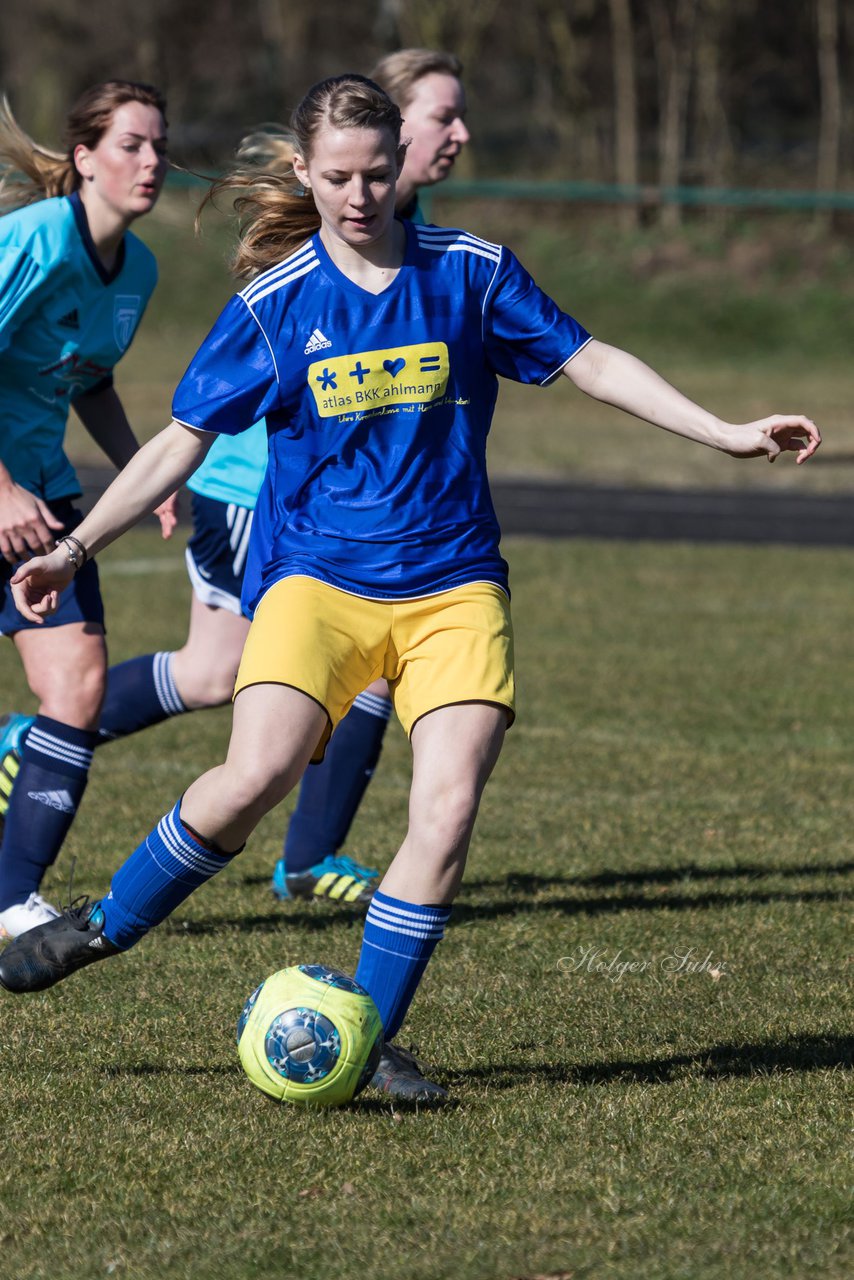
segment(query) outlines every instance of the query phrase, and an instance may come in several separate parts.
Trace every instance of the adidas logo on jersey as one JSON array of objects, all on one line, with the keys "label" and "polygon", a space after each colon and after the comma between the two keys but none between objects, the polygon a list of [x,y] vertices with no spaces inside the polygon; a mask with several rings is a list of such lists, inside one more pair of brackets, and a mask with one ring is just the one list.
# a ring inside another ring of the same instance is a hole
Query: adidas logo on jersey
[{"label": "adidas logo on jersey", "polygon": [[69,312],[57,321],[58,326],[79,331],[80,326],[78,310],[75,308]]},{"label": "adidas logo on jersey", "polygon": [[319,329],[315,329],[311,335],[304,350],[304,355],[312,354],[324,349],[331,348],[332,344],[323,334]]},{"label": "adidas logo on jersey", "polygon": [[52,790],[50,791],[34,791],[28,792],[28,797],[53,809],[72,814],[76,812],[73,800],[67,790]]}]

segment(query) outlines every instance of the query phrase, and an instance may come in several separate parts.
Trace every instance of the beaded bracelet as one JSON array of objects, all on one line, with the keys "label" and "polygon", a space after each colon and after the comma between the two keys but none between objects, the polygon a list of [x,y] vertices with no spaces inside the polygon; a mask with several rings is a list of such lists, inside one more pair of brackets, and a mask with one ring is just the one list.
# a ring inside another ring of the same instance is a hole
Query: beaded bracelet
[{"label": "beaded bracelet", "polygon": [[85,547],[81,541],[71,535],[66,535],[56,540],[56,546],[64,545],[70,562],[76,571],[84,566],[88,558],[88,553]]}]

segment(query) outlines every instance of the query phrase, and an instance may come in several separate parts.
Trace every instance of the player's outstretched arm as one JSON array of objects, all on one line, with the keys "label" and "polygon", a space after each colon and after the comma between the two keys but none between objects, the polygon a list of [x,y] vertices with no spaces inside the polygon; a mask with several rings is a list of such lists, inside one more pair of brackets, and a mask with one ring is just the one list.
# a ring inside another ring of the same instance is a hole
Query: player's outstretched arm
[{"label": "player's outstretched arm", "polygon": [[564,366],[564,374],[581,390],[592,397],[619,408],[664,429],[738,457],[766,456],[771,462],[783,451],[796,451],[799,464],[811,457],[821,443],[821,435],[815,424],[803,415],[774,415],[746,424],[727,423],[691,401],[643,362],[625,351],[594,340],[589,343]]},{"label": "player's outstretched arm", "polygon": [[[214,434],[196,430],[174,421],[134,455],[81,524],[74,530],[74,538],[91,558],[152,511],[179,488],[200,464],[215,438]],[[50,554],[30,560],[19,568],[10,581],[16,606],[31,621],[40,622],[57,608],[58,594],[70,582],[75,570],[66,545],[61,543]]]}]

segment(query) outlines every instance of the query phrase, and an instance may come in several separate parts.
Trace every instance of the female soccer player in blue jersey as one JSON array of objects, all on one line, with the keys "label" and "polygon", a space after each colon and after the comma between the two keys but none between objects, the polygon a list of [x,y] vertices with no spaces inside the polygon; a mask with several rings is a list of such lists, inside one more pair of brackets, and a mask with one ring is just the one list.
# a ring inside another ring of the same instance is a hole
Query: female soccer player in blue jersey
[{"label": "female soccer player in blue jersey", "polygon": [[[735,456],[768,456],[792,449],[805,462],[820,444],[819,430],[800,414],[731,425],[692,403],[636,358],[598,342],[542,292],[509,251],[462,231],[418,226],[395,219],[395,180],[402,164],[400,113],[383,92],[362,77],[344,76],[315,85],[297,110],[295,172],[308,194],[301,198],[278,183],[241,189],[243,228],[237,266],[252,282],[228,303],[176,391],[172,423],[140,451],[77,530],[82,555],[97,553],[193,472],[218,432],[235,433],[266,416],[269,458],[250,543],[243,599],[254,615],[238,676],[227,761],[199,778],[116,872],[108,894],[22,936],[0,956],[0,985],[17,992],[44,989],[96,959],[128,949],[238,853],[260,818],[292,788],[360,690],[381,674],[389,681],[398,715],[411,738],[413,768],[408,831],[368,909],[357,977],[379,1007],[388,1044],[373,1083],[393,1096],[440,1101],[447,1095],[393,1041],[451,912],[482,792],[514,714],[513,655],[507,577],[486,476],[485,448],[500,376],[545,386],[563,374],[584,391],[662,427]],[[47,615],[78,569],[62,547],[19,568],[13,581],[18,605],[34,623]],[[330,347],[304,351],[319,328]]]},{"label": "female soccer player in blue jersey", "polygon": [[[68,116],[64,154],[40,148],[17,126],[5,102],[0,117],[0,207],[10,211],[0,218],[0,547],[4,567],[0,572],[0,633],[11,636],[40,707],[26,739],[0,847],[0,935],[15,936],[57,914],[38,892],[44,872],[55,858],[85,790],[104,689],[106,662],[102,605],[95,565],[85,565],[72,532],[81,517],[73,505],[81,487],[62,449],[69,405],[116,467],[122,468],[138,447],[113,384],[112,369],[130,344],[157,279],[153,255],[127,228],[154,207],[167,168],[165,102],[156,88],[113,80],[86,91]],[[36,627],[16,609],[9,586],[13,566],[34,553],[49,551],[58,538],[61,553],[80,563],[81,571],[46,627]]]},{"label": "female soccer player in blue jersey", "polygon": [[[240,600],[253,512],[267,464],[267,437],[263,422],[237,436],[222,435],[191,479],[193,532],[185,555],[193,590],[188,636],[181,648],[138,656],[109,668],[98,742],[115,740],[188,711],[221,705],[230,699],[249,625]],[[279,898],[310,897],[347,904],[368,904],[375,888],[377,871],[339,854],[379,757],[392,706],[387,683],[381,678],[359,694],[332,740],[324,760],[306,772],[272,880],[273,891]],[[396,194],[398,216],[421,221],[417,192],[446,178],[469,135],[465,124],[466,104],[461,78],[462,65],[453,54],[423,49],[402,49],[383,58],[370,75],[402,109],[407,151]],[[246,140],[240,153],[272,173],[289,170],[293,149],[285,138],[259,133]],[[306,352],[326,350],[327,340],[319,330],[306,340]],[[25,718],[16,716],[12,729],[20,729]]]}]

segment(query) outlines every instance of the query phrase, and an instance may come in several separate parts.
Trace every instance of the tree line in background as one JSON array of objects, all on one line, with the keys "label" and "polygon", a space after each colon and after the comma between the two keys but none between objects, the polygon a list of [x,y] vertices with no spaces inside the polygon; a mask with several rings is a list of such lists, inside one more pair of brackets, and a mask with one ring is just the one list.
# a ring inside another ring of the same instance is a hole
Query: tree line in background
[{"label": "tree line in background", "polygon": [[[399,46],[420,45],[453,50],[464,62],[474,143],[464,157],[464,176],[539,177],[675,187],[681,184],[784,186],[836,191],[852,178],[852,107],[849,90],[854,69],[854,0],[613,0],[324,0],[311,5],[280,0],[7,0],[0,35],[0,82],[21,122],[40,140],[56,141],[63,113],[79,90],[96,80],[117,76],[153,81],[169,94],[174,159],[190,165],[223,163],[243,133],[262,122],[285,120],[310,83],[343,70],[368,70],[379,55]],[[662,214],[678,220],[677,205]]]}]

